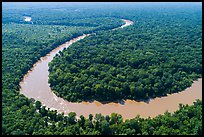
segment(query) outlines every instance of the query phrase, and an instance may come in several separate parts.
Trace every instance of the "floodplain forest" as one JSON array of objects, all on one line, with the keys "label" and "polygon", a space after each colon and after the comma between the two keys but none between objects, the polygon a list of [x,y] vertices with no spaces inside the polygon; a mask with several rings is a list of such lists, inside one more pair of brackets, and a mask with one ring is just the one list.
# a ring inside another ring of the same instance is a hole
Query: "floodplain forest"
[{"label": "floodplain forest", "polygon": [[[80,102],[89,100],[106,101],[112,102],[112,101],[129,99],[139,101],[143,101],[157,97],[161,97],[180,92],[191,86],[194,81],[201,77],[202,73],[202,13],[201,4],[197,3],[173,4],[141,4],[137,3],[131,4],[126,3],[122,4],[117,3],[111,4],[103,3],[99,4],[89,3],[72,5],[68,3],[64,4],[48,3],[49,6],[38,4],[24,6],[19,3],[15,6],[11,3],[4,2],[2,12],[2,134],[5,135],[202,135],[202,100],[195,100],[193,105],[189,105],[179,104],[179,109],[172,113],[166,112],[153,118],[142,118],[139,114],[132,119],[124,120],[120,114],[114,113],[108,115],[96,114],[94,117],[91,113],[88,118],[81,115],[77,120],[75,112],[71,112],[67,115],[57,113],[57,111],[48,109],[39,101],[31,99],[19,93],[20,88],[19,84],[23,77],[38,60],[63,43],[84,34],[92,34],[73,44],[55,56],[53,60],[49,63],[49,83],[52,90],[56,95],[71,102]],[[121,29],[111,30],[125,24],[121,19],[125,19],[135,22],[131,25]],[[28,22],[24,20],[25,16],[32,17],[32,22]]]}]

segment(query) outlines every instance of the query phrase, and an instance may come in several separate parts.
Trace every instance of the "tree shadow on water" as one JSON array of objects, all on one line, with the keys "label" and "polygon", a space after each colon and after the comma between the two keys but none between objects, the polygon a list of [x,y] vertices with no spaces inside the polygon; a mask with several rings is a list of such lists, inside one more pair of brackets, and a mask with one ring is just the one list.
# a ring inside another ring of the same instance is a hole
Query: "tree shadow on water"
[{"label": "tree shadow on water", "polygon": [[[109,101],[105,101],[90,99],[92,100],[86,100],[83,102],[94,103],[92,102],[96,101],[104,105],[106,105],[104,104],[114,103],[122,105],[126,105],[125,104],[127,100],[127,99],[115,100]],[[143,100],[138,100],[128,99],[129,100],[139,102],[143,102],[149,104],[149,103],[151,100],[151,98]]]}]

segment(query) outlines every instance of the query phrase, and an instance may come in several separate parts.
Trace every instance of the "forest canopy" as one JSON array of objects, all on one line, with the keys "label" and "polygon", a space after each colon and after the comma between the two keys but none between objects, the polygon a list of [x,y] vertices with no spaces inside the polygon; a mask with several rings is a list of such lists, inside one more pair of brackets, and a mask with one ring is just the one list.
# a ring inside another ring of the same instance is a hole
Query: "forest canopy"
[{"label": "forest canopy", "polygon": [[[70,101],[79,101],[95,99],[101,101],[114,101],[118,99],[125,99],[144,100],[181,91],[190,86],[194,80],[201,76],[202,72],[202,42],[201,15],[192,9],[187,10],[183,9],[176,10],[168,9],[149,9],[139,13],[138,10],[131,9],[131,15],[135,16],[130,18],[134,23],[133,25],[119,30],[102,32],[97,35],[92,35],[85,39],[75,43],[55,57],[49,65],[49,82],[55,94]],[[125,15],[129,15],[128,11]]]},{"label": "forest canopy", "polygon": [[[107,117],[97,113],[94,117],[91,113],[88,118],[81,116],[78,119],[75,112],[71,112],[67,115],[61,114],[42,105],[40,101],[28,98],[19,92],[20,88],[19,83],[32,66],[37,61],[59,45],[67,41],[84,33],[98,33],[94,36],[90,36],[85,39],[74,44],[69,48],[60,53],[50,64],[50,82],[53,83],[52,87],[58,96],[59,84],[65,88],[61,90],[66,99],[73,101],[80,101],[84,99],[81,95],[90,91],[94,93],[86,98],[93,98],[101,100],[110,99],[114,94],[122,93],[127,96],[116,96],[116,98],[131,98],[135,99],[158,96],[166,93],[179,91],[191,85],[192,81],[201,76],[202,72],[202,57],[201,59],[202,39],[201,6],[194,3],[183,4],[175,6],[175,4],[157,4],[153,6],[142,4],[124,3],[110,4],[99,4],[93,7],[92,3],[86,4],[68,6],[69,4],[44,3],[40,4],[26,3],[14,3],[2,3],[3,7],[2,12],[2,134],[5,135],[202,135],[202,100],[197,100],[191,105],[179,105],[179,110],[173,113],[167,112],[154,118],[143,118],[136,116],[132,119],[124,120],[120,114],[113,113]],[[128,19],[134,21],[134,25],[129,27],[112,31],[110,29],[115,28],[125,23],[119,19]],[[72,78],[76,79],[76,91],[72,88],[66,89],[68,84],[72,83]],[[75,92],[82,88],[83,93],[76,96],[67,92],[71,90]],[[28,16],[32,18],[31,22],[24,22],[24,16]],[[110,95],[104,95],[104,88],[110,88]],[[137,96],[134,91],[141,91],[141,97]],[[56,71],[60,77],[53,81]],[[87,78],[87,85],[79,84]],[[107,87],[99,82],[106,81]],[[130,93],[121,91],[127,88]],[[160,88],[165,88],[165,90],[158,93]],[[150,87],[154,89],[152,93],[150,95]],[[64,66],[59,63],[63,61]],[[70,78],[70,81],[64,81]],[[102,94],[101,98],[97,96]]]}]

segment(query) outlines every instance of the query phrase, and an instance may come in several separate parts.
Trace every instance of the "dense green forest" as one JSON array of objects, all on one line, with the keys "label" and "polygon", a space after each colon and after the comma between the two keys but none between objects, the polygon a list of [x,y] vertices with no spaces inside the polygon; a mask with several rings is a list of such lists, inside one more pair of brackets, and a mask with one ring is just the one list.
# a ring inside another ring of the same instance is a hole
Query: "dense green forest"
[{"label": "dense green forest", "polygon": [[141,118],[139,115],[132,119],[128,120],[123,120],[122,116],[113,112],[109,117],[108,115],[104,116],[100,114],[96,114],[94,117],[91,113],[87,119],[81,115],[77,121],[75,112],[70,112],[68,116],[64,116],[63,114],[59,114],[55,111],[49,111],[45,109],[45,106],[41,106],[41,102],[37,101],[34,106],[33,103],[20,97],[18,98],[25,102],[21,102],[21,109],[16,110],[14,115],[8,119],[4,119],[5,124],[3,124],[2,129],[3,134],[14,135],[63,135],[202,135],[202,102],[198,100],[192,106],[184,105],[180,105],[178,110],[174,113],[165,112],[163,115],[159,115],[154,118]]},{"label": "dense green forest", "polygon": [[60,55],[55,57],[49,65],[50,77],[49,82],[53,91],[59,96],[71,101],[80,101],[94,99],[101,101],[113,101],[119,99],[128,99],[143,100],[173,93],[181,91],[190,86],[194,80],[201,76],[202,72],[202,43],[201,14],[197,13],[193,10],[184,11],[184,8],[173,12],[172,9],[166,9],[165,12],[155,12],[145,11],[141,13],[137,13],[137,10],[130,13],[135,16],[130,19],[135,22],[134,25],[126,28],[115,31],[109,31],[91,36],[72,45],[72,46],[60,53]]},{"label": "dense green forest", "polygon": [[[142,8],[131,5],[122,5],[109,7],[98,6],[92,7],[88,6],[68,7],[62,4],[60,8],[56,9],[45,6],[45,7],[38,6],[29,8],[15,6],[7,7],[3,2],[2,19],[2,135],[33,135],[54,134],[58,135],[87,134],[121,134],[130,135],[137,134],[142,135],[153,134],[157,135],[164,134],[202,134],[202,101],[198,100],[191,106],[180,105],[179,110],[171,114],[167,112],[154,118],[149,118],[145,119],[138,116],[129,120],[123,120],[122,116],[114,113],[109,116],[102,116],[100,113],[94,116],[90,114],[88,118],[81,116],[77,120],[73,111],[67,117],[62,114],[57,114],[57,112],[52,110],[46,110],[39,101],[34,101],[19,93],[19,83],[23,77],[36,61],[53,49],[64,42],[85,33],[97,32],[97,35],[88,37],[82,41],[75,44],[69,48],[71,52],[64,50],[59,57],[55,58],[52,63],[57,65],[56,61],[64,58],[67,54],[74,55],[75,49],[79,49],[80,55],[79,54],[73,58],[66,57],[73,60],[77,63],[76,59],[80,56],[84,56],[80,49],[85,47],[95,54],[99,52],[96,47],[100,48],[104,47],[105,53],[110,54],[106,48],[113,50],[117,49],[113,55],[118,51],[118,60],[120,56],[126,57],[125,54],[131,53],[131,41],[133,49],[135,46],[135,39],[141,47],[135,50],[141,51],[140,59],[144,58],[151,59],[151,53],[149,44],[153,42],[160,44],[160,42],[153,38],[158,35],[162,42],[177,42],[178,45],[185,45],[185,48],[177,48],[178,52],[169,53],[173,58],[176,53],[180,53],[174,59],[179,61],[180,69],[180,73],[177,77],[181,79],[181,82],[190,81],[183,87],[178,85],[180,89],[186,88],[195,79],[202,73],[201,68],[201,11],[200,7],[194,11],[194,7],[188,6],[189,10],[181,9],[177,10],[182,12],[175,13],[174,9],[169,8],[174,12],[170,13],[167,9],[159,9],[165,11],[163,16],[172,15],[169,19],[169,24],[179,14],[179,18],[186,20],[182,23],[177,20],[177,25],[183,25],[178,33],[183,33],[186,35],[176,34],[178,41],[169,34],[179,31],[173,26],[169,29],[170,26],[163,26],[159,20],[161,27],[170,30],[164,38],[159,36],[157,27],[150,26],[158,23],[157,17],[153,18],[148,14],[153,12],[160,13],[157,9]],[[130,19],[136,22],[134,26],[115,31],[109,31],[109,29],[117,27],[123,24],[120,18]],[[153,53],[158,55],[164,61],[172,61],[172,60],[163,59],[161,54],[167,54],[164,50],[172,50],[167,43],[160,51]],[[115,65],[107,62],[107,68],[114,67],[125,69],[126,64],[122,65],[119,63]],[[23,21],[23,16],[31,16],[33,24]],[[141,65],[138,70],[145,69],[151,65],[145,66]],[[139,32],[132,35],[128,32],[133,32],[133,30]],[[171,71],[165,64],[162,68]],[[72,75],[83,73],[78,71],[71,74]],[[51,67],[51,74],[54,73],[54,67]],[[98,59],[93,53],[93,60]],[[141,31],[147,29],[147,24],[151,30]],[[189,34],[184,26],[188,26]],[[148,41],[144,39],[154,39],[154,41]],[[120,43],[113,39],[119,38]],[[189,18],[189,14],[196,15]],[[183,68],[190,68],[189,72]],[[160,45],[154,44],[154,48]],[[120,54],[123,49],[124,55]],[[62,70],[63,65],[58,67]],[[126,48],[120,46],[125,44]],[[156,73],[163,73],[155,70]],[[140,48],[145,45],[145,49]],[[83,53],[88,53],[85,49]],[[187,53],[188,56],[185,55],[181,53]],[[87,59],[87,64],[91,61]],[[123,70],[116,69],[118,72]],[[83,64],[87,65],[85,60]],[[69,64],[74,65],[71,61]],[[102,39],[107,37],[107,40]],[[155,28],[154,33],[152,29]],[[173,40],[167,41],[171,38]],[[127,7],[131,8],[125,9]]]}]

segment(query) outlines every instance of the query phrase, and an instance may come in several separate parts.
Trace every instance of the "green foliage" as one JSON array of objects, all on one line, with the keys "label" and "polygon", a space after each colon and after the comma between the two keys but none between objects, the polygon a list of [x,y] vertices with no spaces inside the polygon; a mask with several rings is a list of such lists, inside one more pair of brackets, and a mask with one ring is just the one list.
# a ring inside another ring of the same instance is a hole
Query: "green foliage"
[{"label": "green foliage", "polygon": [[[84,33],[97,32],[98,34],[90,37],[80,43],[73,45],[70,51],[74,53],[77,46],[80,49],[76,55],[71,54],[67,57],[67,50],[60,53],[59,59],[65,57],[66,62],[55,70],[61,77],[55,74],[51,74],[50,81],[54,86],[58,84],[58,80],[63,80],[71,82],[75,81],[79,82],[75,88],[63,87],[72,91],[83,91],[82,95],[91,95],[95,89],[103,99],[111,100],[113,94],[117,98],[124,94],[130,95],[137,91],[136,95],[142,98],[144,90],[149,90],[149,85],[153,84],[154,91],[160,92],[159,87],[166,86],[171,86],[172,79],[165,80],[166,77],[175,77],[173,83],[177,83],[172,91],[182,90],[191,84],[191,82],[199,77],[201,73],[201,36],[200,11],[195,8],[181,9],[177,10],[173,9],[169,13],[168,8],[161,12],[157,9],[141,8],[136,8],[132,5],[125,8],[121,6],[101,8],[95,7],[78,7],[80,12],[76,12],[74,7],[53,8],[40,7],[25,8],[13,6],[9,7],[3,7],[2,28],[2,130],[2,135],[83,135],[81,134],[91,135],[112,134],[137,135],[152,134],[157,135],[161,134],[176,135],[185,134],[202,135],[202,101],[198,100],[191,106],[181,104],[179,110],[172,114],[168,113],[156,117],[152,119],[145,119],[138,117],[124,121],[119,114],[114,113],[109,116],[103,116],[99,113],[94,117],[90,114],[88,118],[82,116],[77,120],[76,113],[72,112],[67,116],[60,114],[53,110],[48,109],[38,101],[34,101],[19,93],[19,82],[36,61],[60,44]],[[125,18],[129,19],[134,19],[135,25],[131,27],[112,32],[102,30],[114,28],[123,24],[118,18]],[[33,23],[23,21],[23,16],[31,16]],[[69,73],[63,75],[64,70],[68,65],[73,70]],[[99,82],[97,75],[102,80],[106,81],[109,85]],[[177,69],[172,69],[168,68],[167,62],[168,62]],[[86,50],[82,52],[85,46],[90,51],[89,55]],[[89,84],[87,86],[82,83],[88,79]],[[138,59],[134,58],[131,51],[134,51]],[[175,46],[177,50],[172,52],[171,46]],[[82,60],[81,67],[75,61]],[[131,74],[125,76],[124,69]],[[127,46],[125,51],[120,45]],[[56,72],[52,66],[50,72]],[[154,82],[154,80],[162,78],[161,81]],[[73,97],[69,100],[75,101],[77,98]],[[139,85],[138,88],[134,81],[138,81]],[[105,50],[95,50],[96,47]],[[57,64],[56,59],[51,63]],[[75,73],[80,73],[84,75],[75,75]],[[159,31],[157,24],[162,28]],[[163,44],[167,46],[160,49]],[[90,62],[90,54],[93,58]],[[158,56],[160,64],[155,56]],[[133,82],[126,81],[126,78]],[[172,44],[167,44],[167,42],[172,42]],[[147,71],[147,66],[151,71]],[[171,25],[167,24],[174,21]],[[134,31],[139,32],[131,34]],[[166,54],[168,58],[162,55]],[[112,53],[108,51],[112,49]]]},{"label": "green foliage", "polygon": [[[113,101],[121,99],[147,100],[147,99],[182,91],[191,85],[194,80],[201,76],[202,72],[202,43],[201,14],[196,13],[190,8],[187,12],[183,9],[176,9],[168,8],[163,11],[162,9],[158,10],[151,8],[142,12],[132,8],[130,13],[123,13],[133,21],[135,24],[126,28],[113,31],[107,31],[104,33],[99,33],[96,35],[92,35],[74,44],[55,57],[49,64],[49,82],[53,91],[59,96],[69,101],[74,101],[72,102],[94,99],[100,101]],[[131,16],[135,14],[135,18]]]}]

